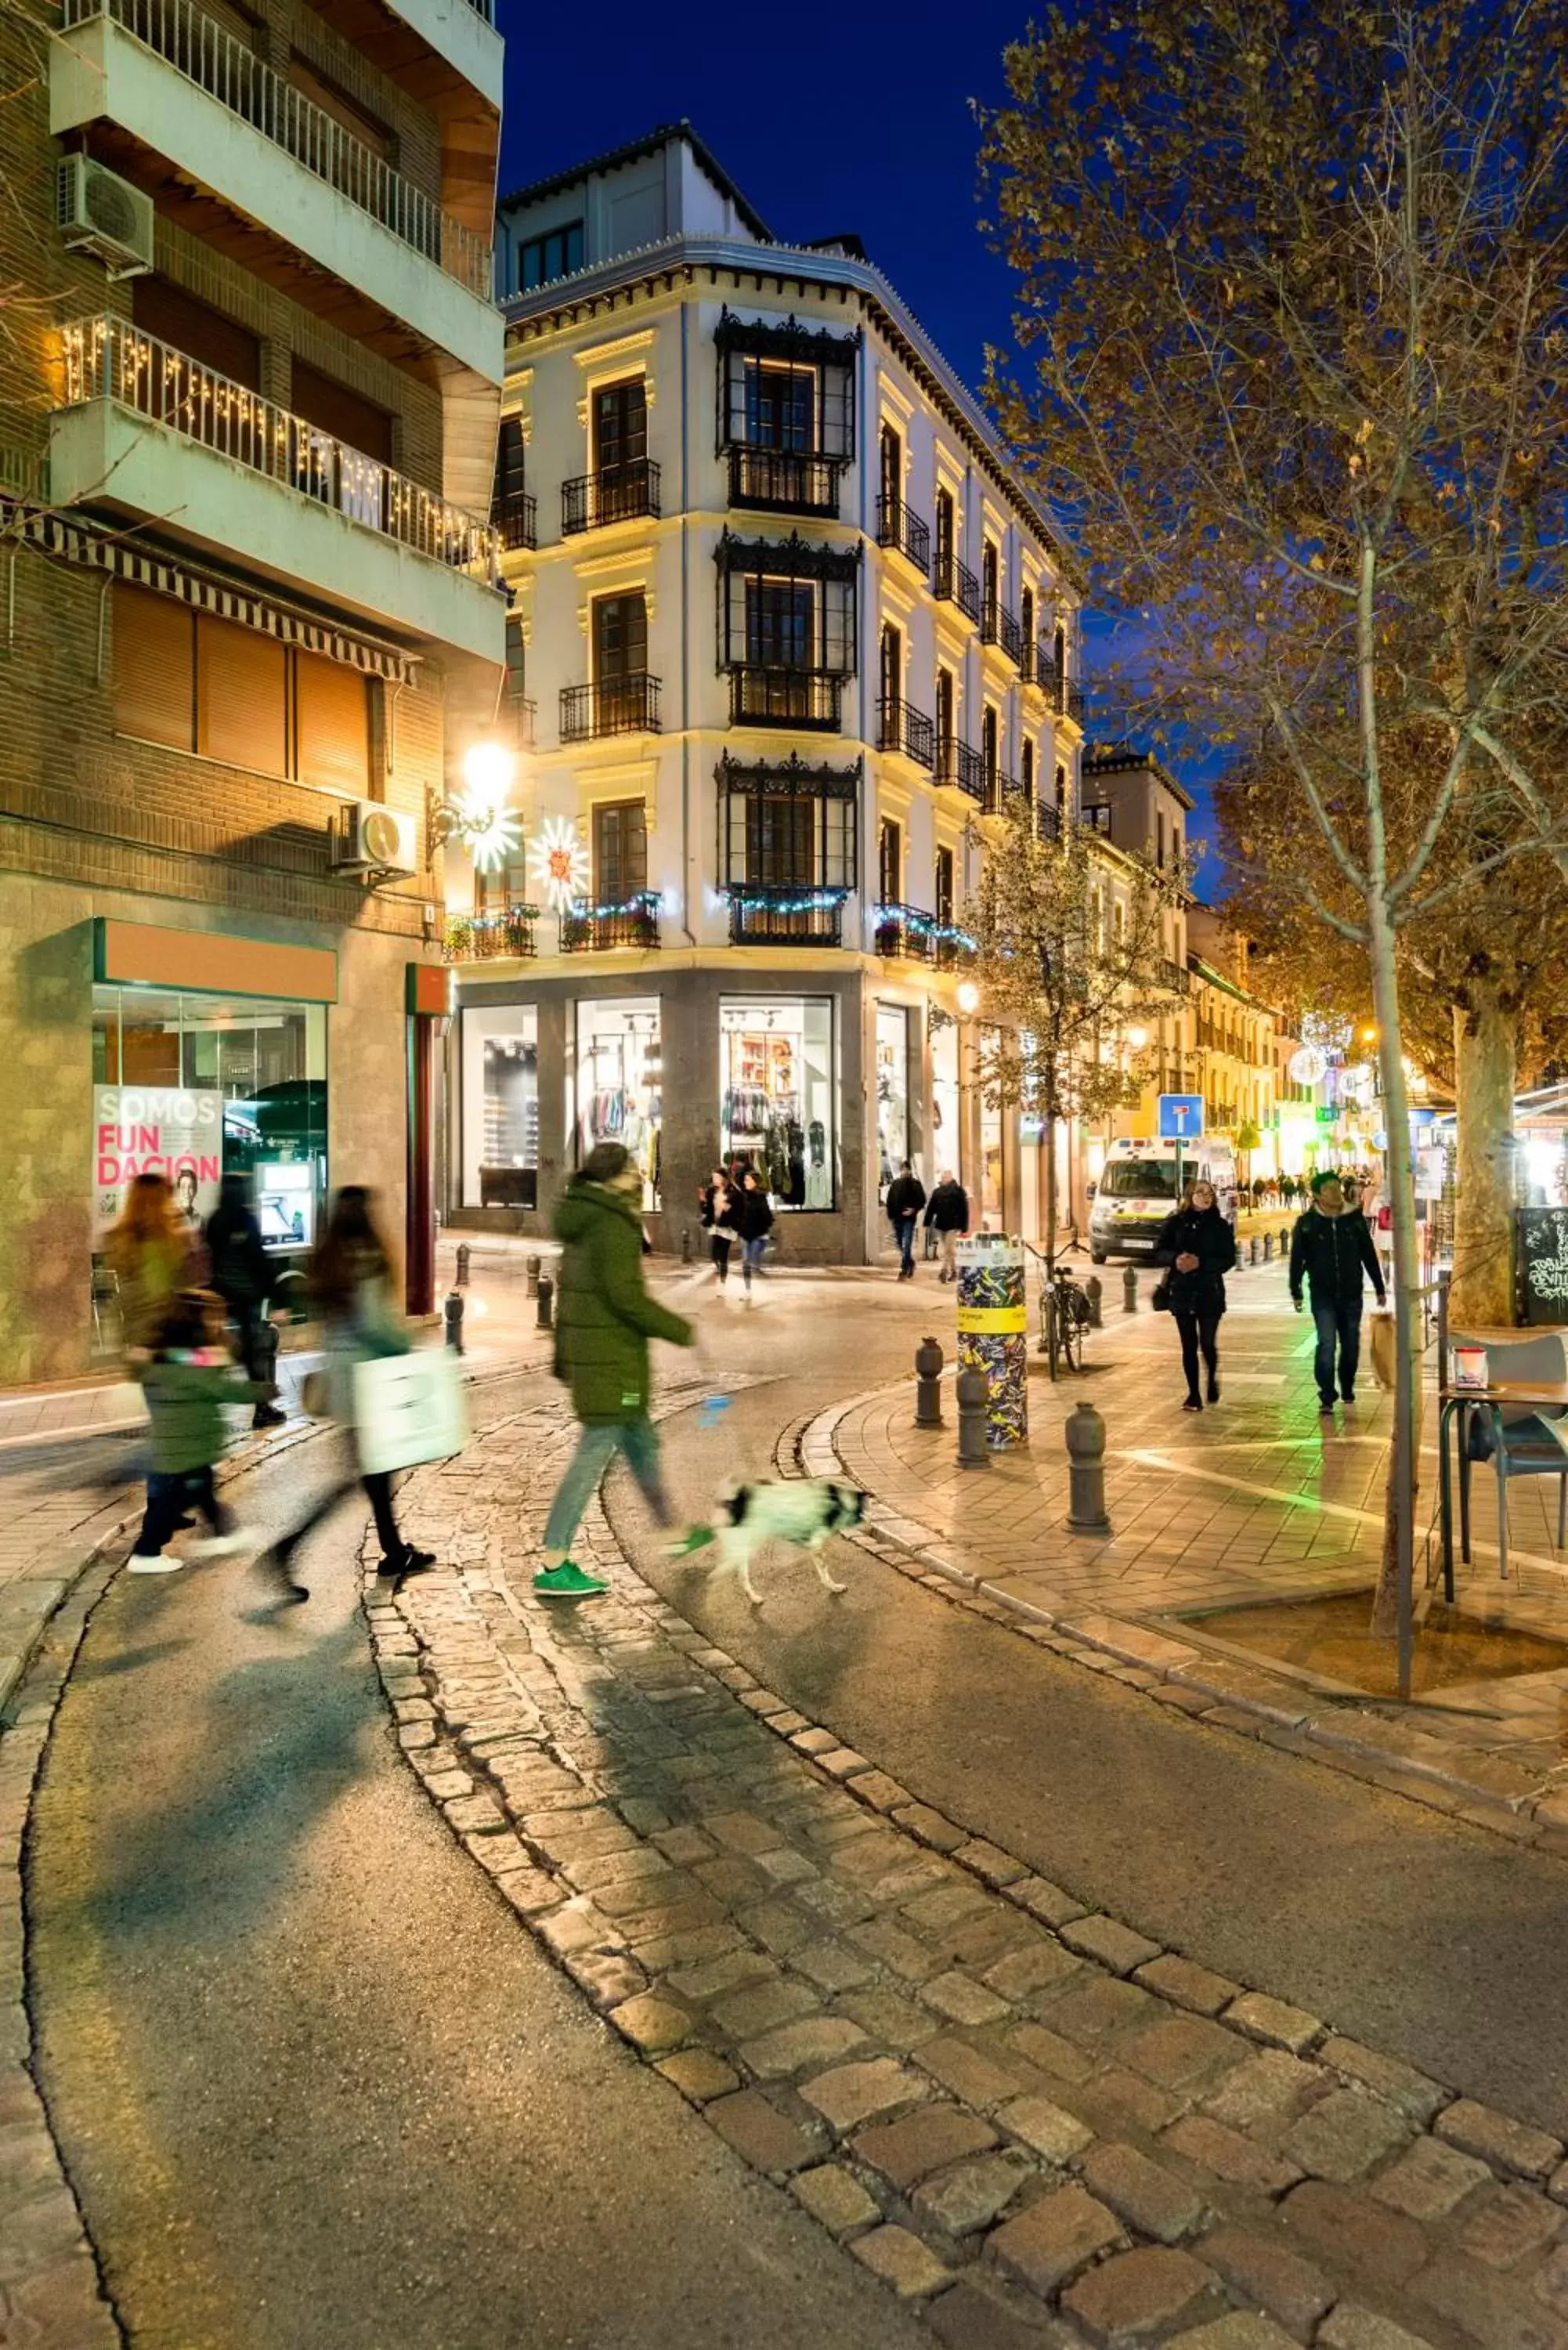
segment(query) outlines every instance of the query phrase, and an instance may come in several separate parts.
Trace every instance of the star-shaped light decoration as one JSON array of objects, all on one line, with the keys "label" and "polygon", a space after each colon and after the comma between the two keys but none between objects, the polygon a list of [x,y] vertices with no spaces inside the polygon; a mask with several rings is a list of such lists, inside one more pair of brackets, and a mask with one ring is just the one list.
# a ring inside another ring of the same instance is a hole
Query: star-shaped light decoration
[{"label": "star-shaped light decoration", "polygon": [[460,813],[459,828],[475,870],[482,873],[499,870],[518,847],[523,835],[519,820],[506,808],[494,803],[475,805],[472,801],[464,804]]},{"label": "star-shaped light decoration", "polygon": [[531,839],[527,852],[527,864],[531,879],[554,911],[564,913],[581,901],[587,892],[589,877],[589,855],[575,823],[557,816],[549,816]]}]

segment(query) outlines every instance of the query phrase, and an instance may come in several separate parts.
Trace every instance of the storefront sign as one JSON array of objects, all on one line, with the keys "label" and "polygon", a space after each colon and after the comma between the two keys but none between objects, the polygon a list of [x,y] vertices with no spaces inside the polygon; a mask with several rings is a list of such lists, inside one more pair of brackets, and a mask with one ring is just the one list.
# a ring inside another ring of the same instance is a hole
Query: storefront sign
[{"label": "storefront sign", "polygon": [[337,999],[337,957],[334,951],[232,936],[217,931],[187,931],[99,917],[94,924],[94,975],[97,982],[328,1003]]},{"label": "storefront sign", "polygon": [[123,1207],[126,1190],[136,1176],[150,1172],[163,1175],[174,1187],[181,1213],[187,1222],[204,1220],[217,1206],[222,1171],[223,1097],[221,1092],[174,1087],[99,1086],[94,1088],[93,1178],[96,1229],[100,1234],[116,1222]]}]

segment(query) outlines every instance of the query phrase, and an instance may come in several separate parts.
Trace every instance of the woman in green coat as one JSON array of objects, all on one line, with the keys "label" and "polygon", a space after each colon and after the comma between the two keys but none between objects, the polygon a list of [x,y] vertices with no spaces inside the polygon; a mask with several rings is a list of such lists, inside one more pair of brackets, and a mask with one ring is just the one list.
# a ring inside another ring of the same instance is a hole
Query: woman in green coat
[{"label": "woman in green coat", "polygon": [[570,1546],[589,1498],[618,1451],[621,1450],[659,1525],[669,1527],[672,1521],[661,1474],[657,1435],[648,1412],[649,1389],[649,1339],[659,1336],[681,1347],[692,1344],[692,1326],[649,1297],[642,1278],[641,1177],[622,1145],[602,1142],[591,1150],[557,1208],[554,1230],[563,1243],[556,1294],[556,1375],[569,1384],[583,1433],[553,1502],[544,1535],[545,1564],[533,1581],[541,1596],[582,1598],[600,1596],[607,1586],[571,1560]]}]

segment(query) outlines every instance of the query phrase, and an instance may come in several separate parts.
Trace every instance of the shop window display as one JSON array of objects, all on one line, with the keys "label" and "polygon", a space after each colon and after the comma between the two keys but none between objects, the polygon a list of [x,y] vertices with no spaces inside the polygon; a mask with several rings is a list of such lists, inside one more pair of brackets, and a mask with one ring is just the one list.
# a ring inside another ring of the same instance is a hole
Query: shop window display
[{"label": "shop window display", "polygon": [[642,1175],[644,1210],[655,1210],[659,1203],[662,1111],[662,1070],[660,1011],[657,998],[579,1003],[576,1008],[576,1125],[580,1158],[599,1142],[611,1139],[625,1146]]},{"label": "shop window display", "polygon": [[911,1158],[909,1070],[909,1019],[904,1006],[877,1003],[876,1010],[876,1039],[875,1051],[880,1192],[897,1177],[902,1162]]},{"label": "shop window display", "polygon": [[721,1155],[727,1165],[736,1159],[756,1170],[778,1210],[827,1211],[836,1205],[836,1140],[833,1006],[831,998],[780,998],[724,1002],[721,1008]]},{"label": "shop window display", "polygon": [[950,1020],[934,1024],[931,1040],[931,1116],[932,1123],[931,1173],[938,1178],[945,1169],[961,1177],[959,1032],[956,1024]]},{"label": "shop window display", "polygon": [[463,1202],[466,1206],[531,1208],[537,1206],[538,1098],[537,1014],[533,1004],[464,1009],[462,1026]]}]

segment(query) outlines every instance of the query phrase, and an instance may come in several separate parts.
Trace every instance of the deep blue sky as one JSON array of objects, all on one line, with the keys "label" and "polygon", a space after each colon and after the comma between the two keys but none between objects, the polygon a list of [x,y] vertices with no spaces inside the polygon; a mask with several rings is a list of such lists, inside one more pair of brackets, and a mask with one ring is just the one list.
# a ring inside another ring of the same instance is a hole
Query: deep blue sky
[{"label": "deep blue sky", "polygon": [[[780,239],[794,241],[854,231],[963,379],[978,387],[986,343],[1010,340],[1012,275],[978,232],[977,133],[969,101],[1002,99],[1002,49],[1028,26],[1029,0],[967,0],[958,8],[860,0],[803,16],[722,15],[680,6],[660,18],[623,0],[603,0],[598,7],[525,8],[500,0],[499,26],[510,39],[501,184],[504,192],[686,116]],[[1196,833],[1209,829],[1206,793]]]}]

